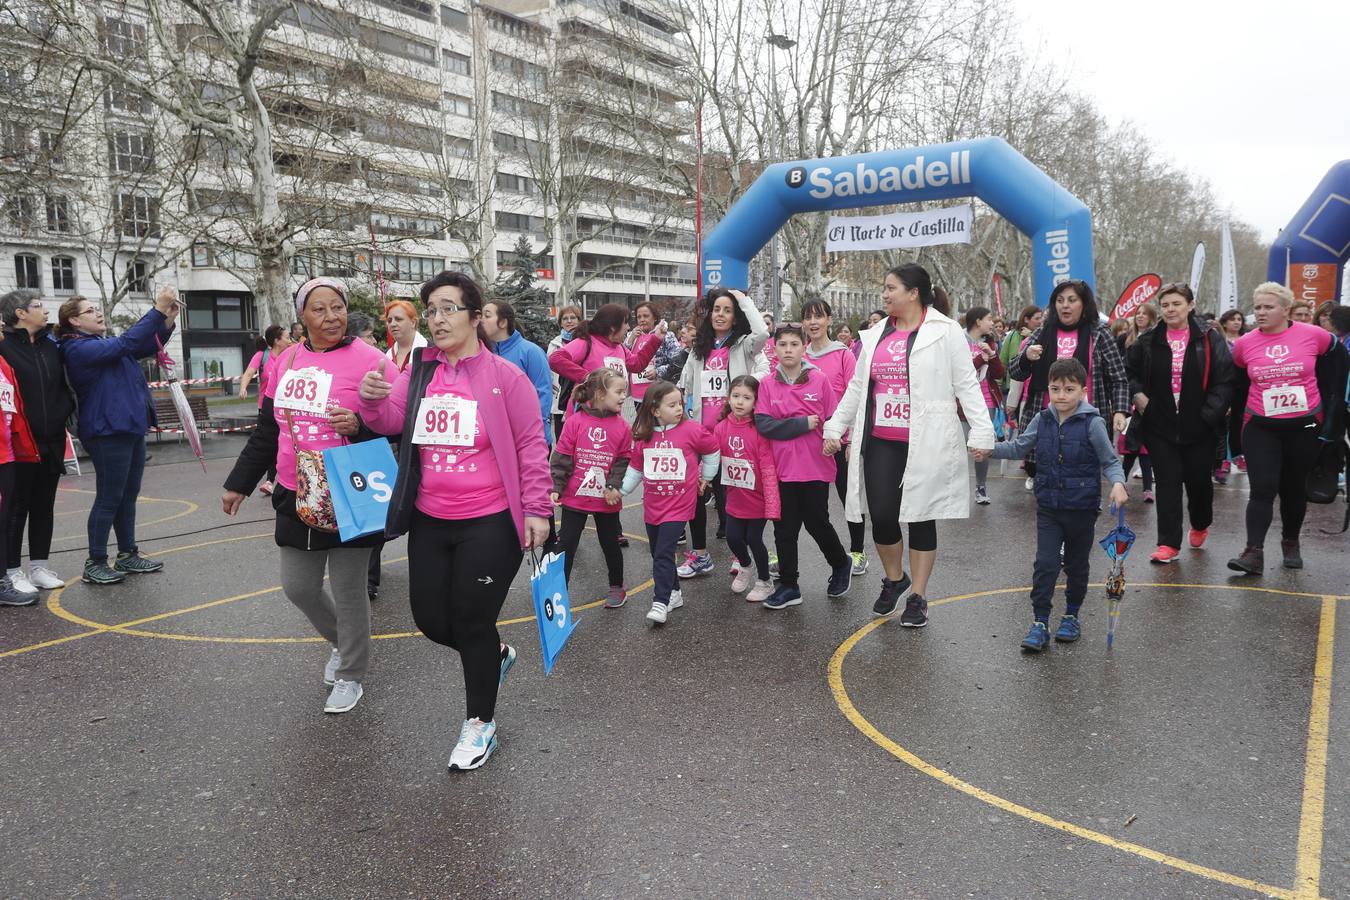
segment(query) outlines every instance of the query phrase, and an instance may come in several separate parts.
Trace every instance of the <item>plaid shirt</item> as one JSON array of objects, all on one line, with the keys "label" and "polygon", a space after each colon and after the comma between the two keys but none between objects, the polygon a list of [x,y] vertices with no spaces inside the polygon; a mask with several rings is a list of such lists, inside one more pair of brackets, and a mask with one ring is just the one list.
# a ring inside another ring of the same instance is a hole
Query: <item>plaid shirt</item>
[{"label": "plaid shirt", "polygon": [[[1128,378],[1123,357],[1118,344],[1107,326],[1099,325],[1093,335],[1092,380],[1091,402],[1107,422],[1109,431],[1114,411],[1129,414],[1130,404]],[[1026,349],[1039,342],[1043,329],[1037,329],[1030,337],[1021,351],[1009,364],[1008,373],[1010,378],[1026,382],[1019,419],[1019,428],[1024,429],[1033,417],[1047,406],[1047,390],[1031,391],[1030,382],[1034,363],[1026,357]]]}]

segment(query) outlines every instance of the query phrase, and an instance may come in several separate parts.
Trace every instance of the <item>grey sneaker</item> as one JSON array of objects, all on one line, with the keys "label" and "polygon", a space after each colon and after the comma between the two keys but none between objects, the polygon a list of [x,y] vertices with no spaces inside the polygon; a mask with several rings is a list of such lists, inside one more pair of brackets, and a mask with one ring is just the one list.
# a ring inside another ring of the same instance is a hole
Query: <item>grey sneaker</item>
[{"label": "grey sneaker", "polygon": [[158,572],[164,569],[163,563],[140,555],[138,551],[133,551],[128,553],[119,553],[113,567],[117,571],[135,574],[145,574]]},{"label": "grey sneaker", "polygon": [[126,574],[109,566],[106,561],[97,562],[91,559],[86,561],[82,575],[82,581],[89,584],[100,585],[108,585],[115,584],[125,581]]},{"label": "grey sneaker", "polygon": [[331,651],[330,657],[324,668],[324,685],[332,687],[336,681],[336,673],[340,669],[342,661],[338,651],[335,646]]},{"label": "grey sneaker", "polygon": [[38,596],[37,592],[29,593],[22,592],[14,588],[9,578],[0,578],[0,605],[18,607],[33,605],[37,602]]},{"label": "grey sneaker", "polygon": [[355,707],[363,695],[363,688],[359,682],[336,679],[333,688],[329,695],[324,708],[324,713],[346,713]]},{"label": "grey sneaker", "polygon": [[457,742],[449,758],[448,769],[458,771],[472,770],[481,767],[498,747],[496,721],[483,723],[480,719],[471,719],[464,722]]}]

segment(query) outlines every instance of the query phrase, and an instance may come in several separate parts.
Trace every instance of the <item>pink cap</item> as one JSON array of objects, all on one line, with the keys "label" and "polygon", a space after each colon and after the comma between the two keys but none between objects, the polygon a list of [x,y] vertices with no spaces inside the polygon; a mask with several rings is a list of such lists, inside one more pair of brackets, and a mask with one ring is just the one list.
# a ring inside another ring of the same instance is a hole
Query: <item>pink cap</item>
[{"label": "pink cap", "polygon": [[343,284],[333,279],[324,277],[318,277],[305,282],[297,291],[295,297],[295,306],[297,314],[301,314],[308,296],[317,288],[326,287],[333,290],[342,298],[344,303],[348,302],[347,290]]}]

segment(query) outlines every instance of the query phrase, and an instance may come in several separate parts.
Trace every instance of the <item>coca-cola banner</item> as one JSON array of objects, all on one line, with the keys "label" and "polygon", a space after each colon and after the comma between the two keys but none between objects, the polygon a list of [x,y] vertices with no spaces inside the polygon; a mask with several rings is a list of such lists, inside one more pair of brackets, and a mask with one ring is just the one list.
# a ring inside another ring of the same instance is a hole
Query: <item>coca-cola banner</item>
[{"label": "coca-cola banner", "polygon": [[1149,273],[1138,277],[1129,284],[1120,296],[1110,316],[1110,321],[1127,318],[1133,315],[1138,308],[1150,300],[1161,287],[1162,281],[1158,274]]}]

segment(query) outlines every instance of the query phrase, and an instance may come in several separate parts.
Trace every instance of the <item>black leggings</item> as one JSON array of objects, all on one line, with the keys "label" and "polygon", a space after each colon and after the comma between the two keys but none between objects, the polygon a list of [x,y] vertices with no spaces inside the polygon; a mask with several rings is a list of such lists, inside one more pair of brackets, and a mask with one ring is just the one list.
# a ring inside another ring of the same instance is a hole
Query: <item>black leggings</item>
[{"label": "black leggings", "polygon": [[29,559],[43,561],[49,560],[54,524],[54,502],[62,473],[48,471],[42,463],[15,463],[15,480],[13,486],[13,503],[8,518],[8,568],[20,568],[22,559],[22,545],[26,522],[29,538]]},{"label": "black leggings", "polygon": [[804,526],[824,555],[829,566],[833,569],[850,564],[850,560],[829,517],[828,494],[829,484],[824,481],[780,482],[781,519],[775,523],[774,536],[780,563],[779,583],[789,586],[797,586],[799,573],[797,544],[800,531]]},{"label": "black leggings", "polygon": [[1250,493],[1246,512],[1247,546],[1262,548],[1273,517],[1275,496],[1279,496],[1283,540],[1297,542],[1307,508],[1305,485],[1306,475],[1315,463],[1319,447],[1315,419],[1307,418],[1309,426],[1295,430],[1276,430],[1251,420],[1242,431],[1242,446],[1246,459]]},{"label": "black leggings", "polygon": [[[699,496],[696,502],[694,518],[690,520],[690,531],[692,547],[695,551],[702,552],[707,549],[707,540],[706,536],[708,513],[705,503],[707,495]],[[719,521],[724,529],[726,521],[725,504],[725,492],[722,486],[719,473],[710,483],[707,490],[713,494]]]},{"label": "black leggings", "polygon": [[428,639],[458,651],[462,659],[466,696],[466,718],[494,719],[500,667],[500,639],[495,623],[523,558],[519,536],[509,510],[468,520],[446,521],[414,511],[408,541],[411,610],[417,627]]},{"label": "black leggings", "polygon": [[[849,467],[848,459],[849,447],[845,445],[835,456],[837,471],[835,482],[836,492],[841,503],[846,503],[846,496]],[[849,552],[854,553],[863,552],[865,537],[865,517],[861,522],[846,521],[850,537]]]},{"label": "black leggings", "polygon": [[1154,486],[1154,477],[1153,464],[1149,454],[1133,453],[1126,453],[1123,458],[1123,464],[1124,476],[1128,481],[1137,460],[1141,470],[1143,486],[1143,490],[1152,490]]},{"label": "black leggings", "polygon": [[727,539],[729,547],[743,568],[751,564],[752,556],[759,581],[766,581],[770,578],[767,548],[763,537],[767,519],[743,519],[733,516],[727,516]]},{"label": "black leggings", "polygon": [[569,584],[575,556],[588,516],[594,516],[596,530],[608,570],[608,582],[611,587],[622,586],[624,582],[623,557],[618,543],[621,527],[618,511],[590,513],[563,507],[559,539],[560,547],[565,553],[565,574]]},{"label": "black leggings", "polygon": [[[890,546],[904,541],[899,519],[903,479],[907,462],[909,443],[871,438],[865,445],[864,487],[871,516],[874,542],[879,545]],[[909,522],[909,539],[911,550],[932,551],[937,550],[937,533],[935,520]]]}]

